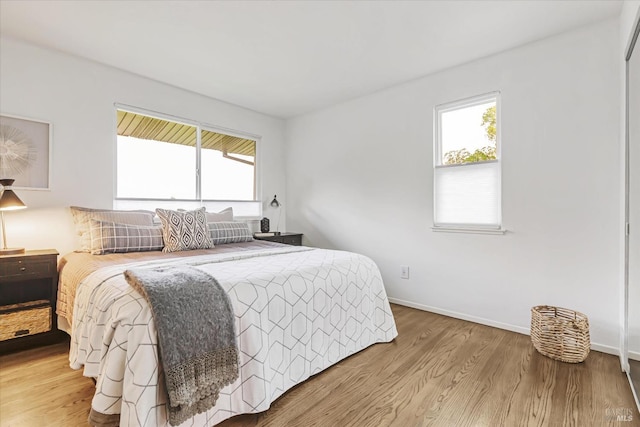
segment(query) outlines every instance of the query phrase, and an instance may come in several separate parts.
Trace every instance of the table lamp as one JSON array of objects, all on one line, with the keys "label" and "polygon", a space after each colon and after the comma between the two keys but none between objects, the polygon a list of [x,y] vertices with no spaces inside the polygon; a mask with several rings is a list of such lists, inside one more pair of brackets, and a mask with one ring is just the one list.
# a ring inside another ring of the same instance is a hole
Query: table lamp
[{"label": "table lamp", "polygon": [[26,206],[14,192],[11,187],[15,179],[0,179],[0,184],[3,189],[2,193],[0,196],[0,214],[2,226],[3,247],[0,251],[0,255],[6,255],[24,253],[25,249],[23,248],[8,248],[6,241],[6,234],[4,216],[4,211],[17,210],[26,208]]}]

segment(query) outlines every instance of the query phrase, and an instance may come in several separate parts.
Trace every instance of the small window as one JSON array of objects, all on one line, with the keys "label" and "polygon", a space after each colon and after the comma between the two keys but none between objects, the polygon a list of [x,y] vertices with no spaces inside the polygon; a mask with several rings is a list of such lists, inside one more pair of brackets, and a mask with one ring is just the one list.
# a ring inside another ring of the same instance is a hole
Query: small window
[{"label": "small window", "polygon": [[434,227],[439,228],[501,229],[501,177],[499,119],[499,93],[492,93],[442,105],[435,107],[434,170]]}]

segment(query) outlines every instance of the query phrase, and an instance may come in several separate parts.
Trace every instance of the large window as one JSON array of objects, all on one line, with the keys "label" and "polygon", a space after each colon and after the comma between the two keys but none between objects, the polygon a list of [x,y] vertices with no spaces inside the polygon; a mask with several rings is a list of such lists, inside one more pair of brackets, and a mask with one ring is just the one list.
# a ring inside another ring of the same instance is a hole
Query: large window
[{"label": "large window", "polygon": [[434,165],[434,230],[443,229],[488,231],[501,229],[501,186],[499,93],[493,93],[437,106],[435,110]]},{"label": "large window", "polygon": [[[160,201],[180,201],[183,207],[202,205],[207,201],[222,201],[247,202],[256,200],[256,139],[228,134],[194,122],[172,120],[165,117],[157,117],[118,108],[117,113],[117,172],[116,195],[119,206],[132,207],[131,200],[136,200],[135,205],[142,207],[144,200],[154,201],[156,206],[174,206]],[[249,215],[259,213],[246,211]]]}]

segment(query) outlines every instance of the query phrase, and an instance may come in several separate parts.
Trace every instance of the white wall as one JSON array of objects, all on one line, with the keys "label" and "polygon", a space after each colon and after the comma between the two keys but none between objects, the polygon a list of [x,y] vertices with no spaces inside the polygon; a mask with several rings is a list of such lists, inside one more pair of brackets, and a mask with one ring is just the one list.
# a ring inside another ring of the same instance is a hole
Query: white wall
[{"label": "white wall", "polygon": [[[618,56],[618,20],[612,20],[492,56],[287,122],[287,155],[288,229],[305,233],[306,244],[357,251],[372,257],[381,269],[388,293],[394,301],[527,333],[531,307],[540,303],[573,308],[590,316],[592,337],[597,349],[618,352],[619,314],[621,201],[620,184],[620,64]],[[507,235],[433,233],[432,118],[434,105],[496,90],[502,92],[503,217]],[[400,265],[410,265],[410,280],[399,279]]]},{"label": "white wall", "polygon": [[[93,62],[7,38],[0,38],[0,113],[15,115],[45,120],[53,123],[53,160],[51,191],[16,191],[29,209],[6,214],[8,245],[35,248],[51,247],[63,254],[74,249],[73,226],[67,207],[71,205],[111,208],[114,196],[115,148],[115,114],[114,103],[121,103],[203,122],[222,127],[261,135],[259,172],[261,176],[263,201],[274,194],[286,204],[283,140],[284,121]],[[272,221],[278,221],[269,209],[265,209],[265,216],[273,215]]]}]

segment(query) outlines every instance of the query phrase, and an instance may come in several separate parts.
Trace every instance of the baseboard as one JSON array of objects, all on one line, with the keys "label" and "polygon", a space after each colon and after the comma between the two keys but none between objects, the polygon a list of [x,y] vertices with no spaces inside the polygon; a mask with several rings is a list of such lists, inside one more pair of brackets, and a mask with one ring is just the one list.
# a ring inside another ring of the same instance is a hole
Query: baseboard
[{"label": "baseboard", "polygon": [[610,346],[592,342],[591,345],[591,350],[597,351],[617,356],[619,356],[619,349],[615,347]]},{"label": "baseboard", "polygon": [[[518,333],[526,335],[530,335],[530,328],[518,326],[493,320],[435,307],[389,297],[389,301],[392,303],[447,316],[476,323]],[[619,349],[615,347],[591,342],[591,349],[597,351],[618,356],[619,354]]]},{"label": "baseboard", "polygon": [[639,412],[640,412],[640,397],[636,392],[634,385],[629,372],[627,370],[626,374],[636,405]]},{"label": "baseboard", "polygon": [[630,351],[628,353],[629,359],[635,360],[636,361],[640,361],[640,352]]}]

